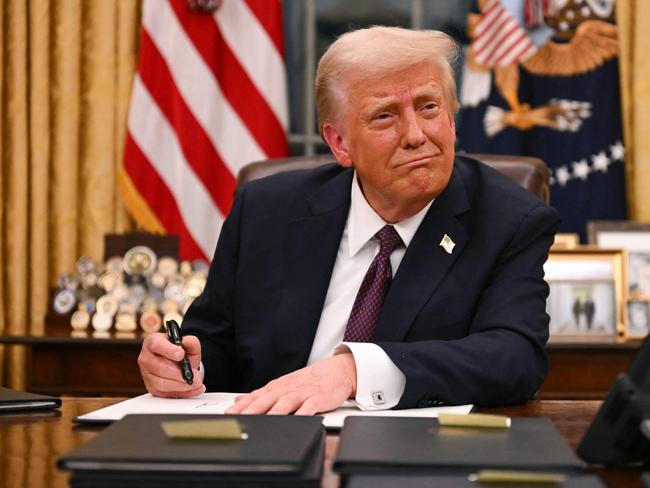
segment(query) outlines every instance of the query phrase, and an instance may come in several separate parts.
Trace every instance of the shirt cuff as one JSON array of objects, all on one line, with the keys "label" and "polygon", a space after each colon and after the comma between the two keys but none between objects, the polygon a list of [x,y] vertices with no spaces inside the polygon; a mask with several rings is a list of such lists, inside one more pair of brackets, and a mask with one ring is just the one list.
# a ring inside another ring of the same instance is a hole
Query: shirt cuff
[{"label": "shirt cuff", "polygon": [[338,345],[334,354],[340,354],[348,351],[352,353],[356,366],[357,384],[355,400],[349,400],[362,410],[384,410],[389,409],[397,405],[404,391],[406,382],[405,376],[401,371],[392,361],[382,348],[372,343],[344,342]]}]

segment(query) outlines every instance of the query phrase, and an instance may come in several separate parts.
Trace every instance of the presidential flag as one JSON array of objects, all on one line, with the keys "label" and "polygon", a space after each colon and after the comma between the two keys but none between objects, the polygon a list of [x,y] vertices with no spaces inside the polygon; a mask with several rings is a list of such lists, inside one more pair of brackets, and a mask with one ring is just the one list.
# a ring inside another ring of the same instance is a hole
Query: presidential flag
[{"label": "presidential flag", "polygon": [[211,259],[222,224],[232,205],[237,173],[242,166],[250,162],[287,155],[287,128],[288,118],[285,68],[283,58],[282,0],[145,0],[143,11],[138,69],[133,84],[121,181],[125,204],[141,228],[154,232],[180,235],[180,259]]},{"label": "presidential flag", "polygon": [[625,149],[623,143],[618,71],[618,47],[614,0],[489,0],[479,2],[479,7],[467,17],[471,44],[467,50],[460,95],[462,107],[458,130],[459,148],[468,152],[537,156],[544,160],[551,171],[551,204],[560,211],[562,218],[561,231],[579,233],[584,241],[586,221],[625,219],[627,215],[625,191]]}]

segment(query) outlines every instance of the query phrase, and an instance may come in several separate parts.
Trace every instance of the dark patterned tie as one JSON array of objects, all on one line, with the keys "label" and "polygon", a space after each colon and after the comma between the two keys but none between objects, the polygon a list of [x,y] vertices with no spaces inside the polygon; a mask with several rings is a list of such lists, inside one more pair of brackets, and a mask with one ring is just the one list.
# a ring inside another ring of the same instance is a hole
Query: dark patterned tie
[{"label": "dark patterned tie", "polygon": [[373,340],[375,335],[377,324],[384,300],[392,279],[392,270],[390,260],[390,256],[397,246],[402,243],[401,238],[393,226],[387,225],[375,234],[380,243],[380,250],[373,260],[364,278],[357,295],[348,321],[343,340],[349,342],[367,342]]}]

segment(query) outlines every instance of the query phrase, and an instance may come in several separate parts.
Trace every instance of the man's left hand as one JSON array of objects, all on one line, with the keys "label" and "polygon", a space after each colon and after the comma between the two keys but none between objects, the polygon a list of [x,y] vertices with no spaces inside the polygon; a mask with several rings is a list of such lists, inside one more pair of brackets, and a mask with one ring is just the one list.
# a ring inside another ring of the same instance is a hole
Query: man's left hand
[{"label": "man's left hand", "polygon": [[263,387],[250,393],[238,396],[233,406],[226,411],[227,414],[273,414],[278,415],[289,414],[293,412],[297,415],[311,415],[332,410],[338,407],[345,401],[356,394],[356,368],[352,354],[348,352],[333,356],[321,361],[273,380]]}]

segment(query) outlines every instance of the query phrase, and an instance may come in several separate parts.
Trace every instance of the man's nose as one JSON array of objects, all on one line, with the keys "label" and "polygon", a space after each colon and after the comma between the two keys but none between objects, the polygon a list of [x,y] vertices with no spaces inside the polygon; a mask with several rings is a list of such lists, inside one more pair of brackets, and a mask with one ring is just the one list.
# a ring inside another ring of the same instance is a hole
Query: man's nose
[{"label": "man's nose", "polygon": [[418,118],[414,110],[407,110],[402,117],[401,132],[401,144],[402,148],[418,147],[426,142],[426,137],[421,126],[421,122]]}]

